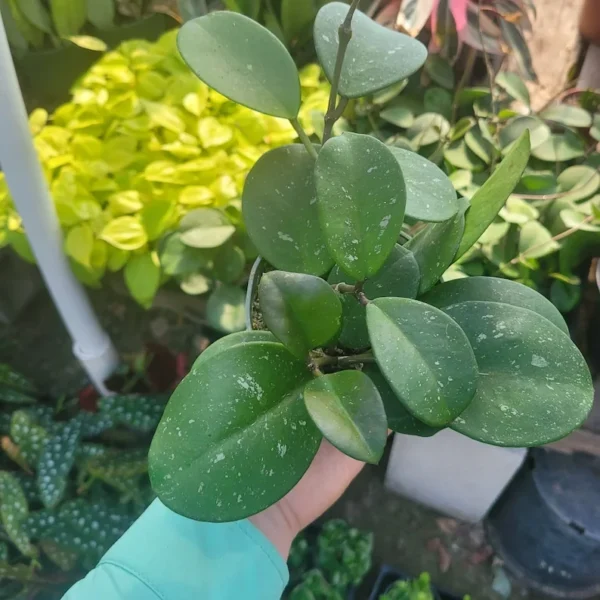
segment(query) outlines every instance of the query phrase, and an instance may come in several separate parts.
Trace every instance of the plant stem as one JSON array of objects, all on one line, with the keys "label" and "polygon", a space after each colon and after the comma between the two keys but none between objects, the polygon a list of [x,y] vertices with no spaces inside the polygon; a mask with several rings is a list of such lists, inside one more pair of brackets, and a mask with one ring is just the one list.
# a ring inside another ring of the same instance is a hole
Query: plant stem
[{"label": "plant stem", "polygon": [[[589,215],[578,224],[552,237],[550,241],[559,241],[581,230],[582,226],[594,220],[594,215]],[[533,250],[537,250],[549,242],[547,241],[538,244],[533,246],[510,261],[509,264],[517,264],[521,260],[527,258],[527,254]]]},{"label": "plant stem", "polygon": [[316,160],[317,158],[317,153],[315,148],[308,136],[296,118],[290,120],[290,122],[297,133],[300,140],[303,144],[311,157]]},{"label": "plant stem", "polygon": [[290,122],[298,135],[298,136],[309,154],[317,161],[317,152],[315,148],[302,127],[298,121],[298,119],[290,119]]},{"label": "plant stem", "polygon": [[312,363],[318,371],[319,367],[327,366],[334,366],[343,367],[366,363],[374,362],[376,357],[371,353],[364,353],[364,354],[345,356],[326,356],[313,359]]},{"label": "plant stem", "polygon": [[344,283],[339,283],[332,286],[334,290],[341,294],[355,294],[357,291],[357,286]]},{"label": "plant stem", "polygon": [[340,26],[338,30],[338,35],[339,43],[331,86],[328,107],[324,120],[323,145],[331,136],[333,126],[343,111],[336,108],[338,89],[345,55],[347,48],[352,36],[351,22],[360,0],[352,0],[352,3],[344,21]]}]

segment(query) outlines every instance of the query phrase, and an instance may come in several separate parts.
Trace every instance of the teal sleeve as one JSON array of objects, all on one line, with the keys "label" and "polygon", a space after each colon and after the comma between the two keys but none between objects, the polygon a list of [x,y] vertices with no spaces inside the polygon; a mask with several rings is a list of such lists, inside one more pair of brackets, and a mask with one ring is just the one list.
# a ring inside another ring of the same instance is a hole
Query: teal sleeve
[{"label": "teal sleeve", "polygon": [[248,521],[219,524],[197,522],[176,514],[156,500],[101,560],[97,567],[68,591],[62,600],[240,600],[279,600],[288,580],[287,566],[270,542]]}]

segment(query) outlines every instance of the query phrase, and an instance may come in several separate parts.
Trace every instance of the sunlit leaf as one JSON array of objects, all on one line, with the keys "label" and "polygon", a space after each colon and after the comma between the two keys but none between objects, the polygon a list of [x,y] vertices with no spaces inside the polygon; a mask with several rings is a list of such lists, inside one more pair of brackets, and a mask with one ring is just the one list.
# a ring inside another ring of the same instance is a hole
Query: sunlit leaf
[{"label": "sunlit leaf", "polygon": [[236,286],[222,284],[213,291],[208,300],[206,310],[206,315],[208,323],[214,328],[225,333],[232,333],[244,329],[246,320],[245,317],[245,295],[243,290]]}]

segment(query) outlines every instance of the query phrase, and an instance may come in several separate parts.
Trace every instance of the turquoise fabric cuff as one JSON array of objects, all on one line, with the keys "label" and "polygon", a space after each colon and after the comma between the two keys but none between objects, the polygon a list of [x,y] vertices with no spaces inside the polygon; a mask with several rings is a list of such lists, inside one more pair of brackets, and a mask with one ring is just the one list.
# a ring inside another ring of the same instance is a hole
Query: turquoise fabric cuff
[{"label": "turquoise fabric cuff", "polygon": [[267,538],[248,521],[218,524],[197,522],[178,515],[156,500],[116,544],[107,553],[94,571],[67,594],[67,600],[110,600],[120,598],[131,600],[159,599],[164,600],[239,600],[275,600],[280,598],[289,578],[286,564]]}]

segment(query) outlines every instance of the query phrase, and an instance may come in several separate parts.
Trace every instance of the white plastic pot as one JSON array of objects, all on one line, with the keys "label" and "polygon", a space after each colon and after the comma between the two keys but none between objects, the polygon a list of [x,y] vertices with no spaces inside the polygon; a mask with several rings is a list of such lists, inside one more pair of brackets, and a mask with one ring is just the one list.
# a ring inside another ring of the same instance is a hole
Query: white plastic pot
[{"label": "white plastic pot", "polygon": [[428,438],[399,434],[395,435],[386,474],[386,487],[397,493],[452,517],[469,522],[477,522],[483,519],[524,461],[527,449],[494,447],[468,438],[448,428]]}]

